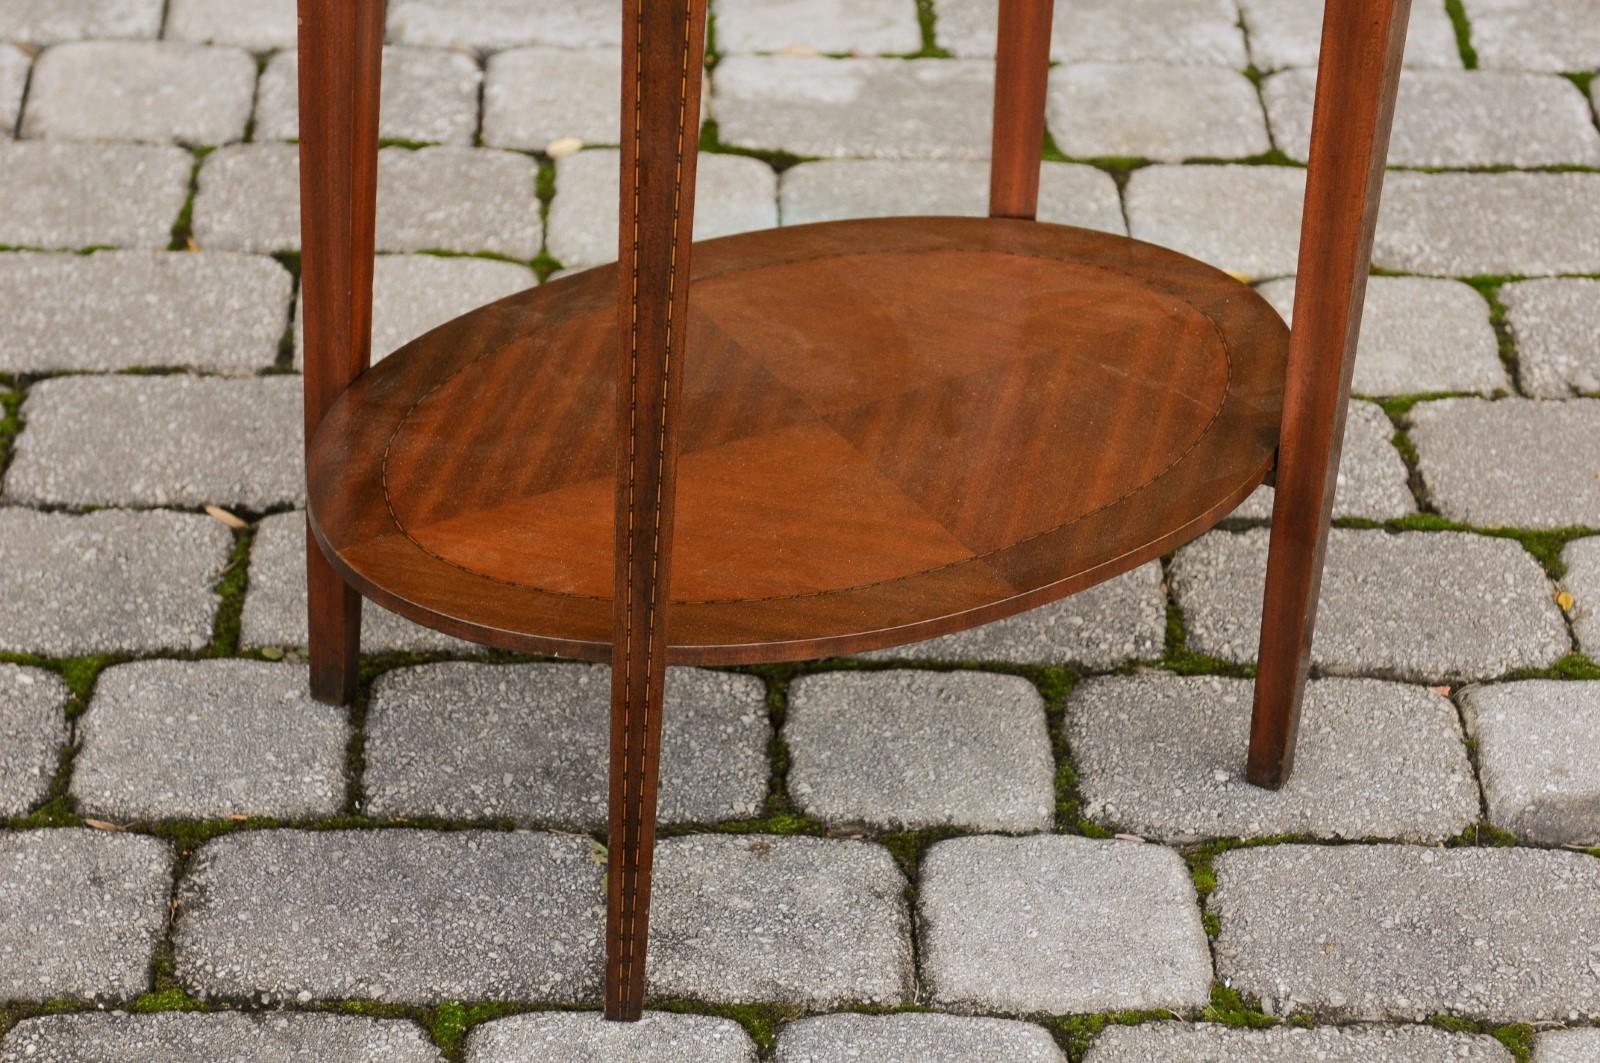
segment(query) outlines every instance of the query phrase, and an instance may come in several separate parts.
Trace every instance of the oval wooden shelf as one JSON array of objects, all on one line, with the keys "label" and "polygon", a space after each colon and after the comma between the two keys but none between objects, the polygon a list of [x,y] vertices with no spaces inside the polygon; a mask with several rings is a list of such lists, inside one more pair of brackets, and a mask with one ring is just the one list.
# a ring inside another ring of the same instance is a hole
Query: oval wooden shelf
[{"label": "oval wooden shelf", "polygon": [[[1275,461],[1288,331],[1276,312],[1245,284],[1183,255],[1122,237],[1035,222],[960,218],[891,218],[800,226],[708,241],[694,246],[669,638],[674,663],[749,663],[810,658],[896,645],[1000,618],[1082,589],[1179,546],[1220,520],[1261,483]],[[603,660],[611,655],[614,481],[615,266],[554,281],[472,312],[412,342],[361,376],[326,416],[309,449],[311,526],[329,559],[362,593],[415,621],[495,647]]]}]

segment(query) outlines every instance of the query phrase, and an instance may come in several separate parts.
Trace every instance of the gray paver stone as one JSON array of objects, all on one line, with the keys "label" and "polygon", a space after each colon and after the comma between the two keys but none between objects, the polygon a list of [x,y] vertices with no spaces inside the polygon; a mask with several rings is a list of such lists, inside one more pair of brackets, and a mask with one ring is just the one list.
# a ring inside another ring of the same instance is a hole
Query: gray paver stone
[{"label": "gray paver stone", "polygon": [[1425,173],[1399,172],[1386,178],[1373,256],[1374,266],[1405,272],[1446,275],[1585,273],[1600,271],[1600,226],[1593,225],[1594,205],[1600,201],[1600,173]]},{"label": "gray paver stone", "polygon": [[[1253,61],[1261,69],[1272,70],[1288,67],[1314,67],[1319,57],[1323,10],[1321,6],[1297,0],[1239,0]],[[1453,27],[1442,3],[1427,1],[1412,5],[1406,39],[1405,64],[1411,67],[1430,67],[1459,70],[1462,62]]]},{"label": "gray paver stone", "polygon": [[[379,361],[409,341],[465,313],[536,285],[538,279],[531,269],[518,263],[482,258],[420,254],[385,254],[376,256],[374,269],[372,361]],[[295,356],[297,369],[304,365],[304,316],[298,315],[295,325]]]},{"label": "gray paver stone", "polygon": [[1047,834],[1020,838],[981,836],[938,842],[922,859],[919,905],[920,955],[927,993],[935,1005],[957,1011],[1083,1013],[1112,1010],[1201,1007],[1209,998],[1211,960],[1192,884],[1182,860],[1174,851],[1151,845]]},{"label": "gray paver stone", "polygon": [[518,1015],[474,1027],[466,1044],[466,1063],[522,1063],[529,1060],[560,1060],[564,1063],[755,1063],[757,1057],[754,1043],[739,1024],[728,1018],[648,1011],[635,1023],[608,1022],[596,1013],[549,1012]]},{"label": "gray paver stone", "polygon": [[[444,250],[467,253],[494,252],[521,259],[533,259],[542,243],[534,161],[526,156],[496,151],[451,147],[406,148],[390,147],[379,152],[377,247],[380,251]],[[194,234],[201,247],[265,252],[299,249],[298,149],[291,145],[234,145],[211,154],[201,170],[194,214]]]},{"label": "gray paver stone", "polygon": [[120,140],[218,145],[243,138],[255,93],[256,63],[246,51],[232,48],[214,48],[176,42],[91,42],[63,44],[46,50],[36,62],[22,125],[23,136],[56,140]]},{"label": "gray paver stone", "polygon": [[161,29],[164,0],[16,0],[0,0],[0,39],[35,44],[46,44],[83,38],[155,38]]},{"label": "gray paver stone", "polygon": [[[1349,406],[1334,506],[1334,516],[1383,521],[1405,517],[1417,511],[1416,501],[1409,487],[1409,472],[1391,440],[1395,430],[1385,411],[1373,403],[1353,401]],[[1267,520],[1271,517],[1274,492],[1273,487],[1263,486],[1251,495],[1233,514],[1236,518]]]},{"label": "gray paver stone", "polygon": [[1122,156],[1174,161],[1197,157],[1243,157],[1263,154],[1271,149],[1266,123],[1254,85],[1241,74],[1219,68],[1148,63],[1128,64],[1086,63],[1057,68],[1053,73],[1048,100],[1048,125],[1061,152],[1074,157]]},{"label": "gray paver stone", "polygon": [[1535,1040],[1533,1063],[1590,1063],[1600,1056],[1600,1029],[1571,1029],[1541,1032]]},{"label": "gray paver stone", "polygon": [[0,663],[0,816],[21,816],[46,798],[57,768],[59,755],[68,738],[65,710],[70,692],[57,676],[41,669]]},{"label": "gray paver stone", "polygon": [[[23,408],[24,427],[4,487],[10,498],[34,503],[197,506],[209,503],[263,509],[303,499],[301,381],[286,375],[232,379],[159,374],[155,376],[82,376],[55,378],[34,385]],[[119,454],[119,461],[106,461],[106,454]]]},{"label": "gray paver stone", "polygon": [[193,160],[189,153],[175,146],[0,141],[0,202],[7,204],[0,216],[0,245],[75,250],[96,246],[167,247],[172,228],[187,197]]},{"label": "gray paver stone", "polygon": [[1221,917],[1221,932],[1215,943],[1218,976],[1278,1015],[1301,1010],[1325,1019],[1419,1021],[1438,1013],[1491,1022],[1600,1018],[1600,877],[1586,854],[1528,849],[1280,845],[1222,853],[1214,863],[1218,884],[1207,905]]},{"label": "gray paver stone", "polygon": [[1600,393],[1600,279],[1546,279],[1507,284],[1500,289],[1499,297],[1507,305],[1507,323],[1516,344],[1519,380],[1525,394],[1540,398],[1568,398],[1573,392]]},{"label": "gray paver stone", "polygon": [[433,147],[412,151],[390,148],[380,154],[378,201],[378,245],[388,251],[444,250],[466,252],[495,252],[526,261],[538,255],[542,241],[542,226],[536,190],[537,165],[527,156],[498,151],[449,147]]},{"label": "gray paver stone", "polygon": [[[374,686],[365,747],[367,810],[377,816],[501,819],[580,830],[604,830],[607,820],[605,764],[609,747],[609,669],[604,665],[542,664],[519,666],[446,663],[388,672]],[[661,757],[660,822],[705,822],[752,817],[760,811],[769,784],[766,751],[771,735],[766,716],[765,687],[756,677],[674,668],[668,672]]]},{"label": "gray paver stone", "polygon": [[256,52],[295,47],[297,43],[296,6],[294,0],[170,0],[164,33],[168,39],[237,46]]},{"label": "gray paver stone", "polygon": [[[780,206],[784,224],[897,215],[988,215],[989,163],[975,160],[907,160],[841,159],[804,163],[786,170],[780,177]],[[1038,220],[1072,225],[1125,235],[1126,227],[1115,182],[1105,173],[1087,165],[1047,162],[1042,164],[1038,209]]]},{"label": "gray paver stone", "polygon": [[[1479,679],[1551,664],[1570,650],[1570,641],[1548,578],[1535,560],[1513,541],[1455,532],[1387,532],[1335,528],[1330,536],[1311,660],[1325,673],[1371,675],[1410,680]],[[1267,528],[1239,533],[1210,533],[1179,552],[1169,575],[1186,623],[1187,649],[1237,662],[1254,661],[1257,650],[1268,539]]]},{"label": "gray paver stone", "polygon": [[29,55],[20,49],[9,44],[0,43],[0,139],[10,138],[16,130],[23,95],[27,82],[32,61]]},{"label": "gray paver stone", "polygon": [[[1585,96],[1566,78],[1546,75],[1424,70],[1407,72],[1401,81],[1388,160],[1391,165],[1433,167],[1596,165],[1600,160],[1600,131],[1595,128]],[[1316,72],[1310,69],[1295,69],[1272,76],[1262,86],[1276,144],[1294,159],[1305,161],[1308,157]]]},{"label": "gray paver stone", "polygon": [[[1187,65],[1206,65],[1242,69],[1248,64],[1237,10],[1226,0],[1076,0],[1058,5],[1052,25],[1052,59],[1065,62],[1164,62]],[[989,0],[941,0],[937,7],[936,31],[939,43],[959,56],[987,58],[995,56],[998,6]]]},{"label": "gray paver stone", "polygon": [[0,319],[6,340],[0,346],[0,367],[15,373],[183,366],[221,372],[248,372],[273,365],[289,318],[294,279],[284,267],[269,258],[221,253],[197,254],[132,250],[98,252],[90,256],[28,253],[0,255]]},{"label": "gray paver stone", "polygon": [[495,50],[524,45],[545,45],[570,48],[618,48],[621,43],[621,22],[614,5],[601,0],[395,0],[389,5],[388,26],[389,38],[397,43]]},{"label": "gray paver stone", "polygon": [[291,145],[249,144],[224,147],[207,156],[200,168],[192,218],[193,237],[201,248],[267,253],[299,250],[300,242],[298,148]]},{"label": "gray paver stone", "polygon": [[349,733],[345,710],[311,699],[308,670],[305,666],[241,660],[161,661],[132,662],[103,672],[79,729],[81,745],[71,779],[71,794],[83,813],[117,820],[220,819],[240,814],[291,819],[333,815],[343,808],[345,793],[344,769]]},{"label": "gray paver stone", "polygon": [[[383,54],[382,85],[379,131],[380,138],[457,145],[470,145],[477,130],[479,92],[484,76],[473,56],[451,50],[387,47]],[[285,51],[273,56],[262,75],[257,97],[255,140],[298,139],[298,51]]]},{"label": "gray paver stone", "polygon": [[0,650],[62,657],[116,651],[197,650],[209,643],[219,596],[211,589],[227,563],[232,537],[220,523],[201,515],[155,512],[101,511],[79,516],[0,507]]},{"label": "gray paver stone", "polygon": [[151,837],[78,829],[59,829],[0,833],[0,910],[7,914],[0,922],[0,1001],[42,1001],[68,998],[120,1001],[136,997],[149,986],[151,959],[167,919],[172,853],[168,845]]},{"label": "gray paver stone", "polygon": [[921,1013],[881,1015],[840,1014],[802,1018],[784,1026],[777,1041],[776,1063],[822,1063],[833,1060],[873,1060],[879,1063],[970,1063],[987,1060],[1015,1063],[1065,1063],[1066,1058],[1045,1028],[1014,1020]]},{"label": "gray paver stone", "polygon": [[714,75],[712,102],[721,140],[729,145],[786,151],[805,156],[895,158],[985,158],[990,148],[993,63],[967,60],[915,61],[881,58],[829,58],[817,56],[733,56],[719,63]]},{"label": "gray paver stone", "polygon": [[[618,247],[617,205],[620,153],[614,149],[586,151],[558,160],[556,167],[556,193],[548,213],[548,252],[566,266],[587,266],[616,260]],[[776,178],[771,169],[759,160],[729,155],[707,155],[699,159],[694,232],[697,241],[777,225]]]},{"label": "gray paver stone", "polygon": [[720,0],[717,9],[717,49],[723,55],[781,52],[798,48],[824,53],[901,54],[919,51],[923,45],[915,7],[893,0]]},{"label": "gray paver stone", "polygon": [[[1478,794],[1454,707],[1448,699],[1424,689],[1374,680],[1322,679],[1308,684],[1294,773],[1284,788],[1273,793],[1248,784],[1243,775],[1252,703],[1251,681],[1217,677],[1181,677],[1154,672],[1089,680],[1074,689],[1067,705],[1067,731],[1087,818],[1121,830],[1183,844],[1213,838],[1299,834],[1355,839],[1379,837],[1444,842],[1478,819]],[[1383,788],[1370,785],[1377,776],[1387,780]]]},{"label": "gray paver stone", "polygon": [[1562,552],[1562,561],[1568,567],[1562,582],[1575,599],[1571,612],[1573,626],[1581,651],[1592,657],[1600,656],[1600,537],[1577,540],[1568,544]]},{"label": "gray paver stone", "polygon": [[1305,173],[1293,168],[1244,165],[1209,165],[1205,166],[1153,166],[1134,171],[1125,192],[1131,235],[1190,255],[1224,269],[1256,277],[1292,274],[1296,270]]},{"label": "gray paver stone", "polygon": [[789,713],[782,732],[792,756],[788,785],[798,807],[807,814],[832,823],[862,823],[892,831],[954,826],[967,829],[1017,832],[1049,830],[1055,815],[1054,765],[1041,696],[1033,684],[1020,677],[986,673],[910,671],[838,672],[800,677],[791,688]]},{"label": "gray paver stone", "polygon": [[1465,0],[1464,9],[1472,28],[1472,43],[1482,66],[1489,68],[1529,69],[1560,72],[1600,69],[1600,20],[1596,19],[1591,0],[1541,0],[1537,4],[1522,0]]},{"label": "gray paver stone", "polygon": [[1320,1063],[1512,1063],[1512,1055],[1491,1036],[1447,1032],[1427,1027],[1369,1027],[1308,1029],[1282,1026],[1267,1030],[1247,1030],[1216,1025],[1161,1022],[1129,1026],[1107,1026],[1085,1057],[1085,1063],[1144,1063],[1158,1059],[1166,1063],[1297,1063],[1314,1059]]},{"label": "gray paver stone", "polygon": [[848,1004],[896,1005],[912,999],[913,975],[909,917],[904,898],[905,880],[887,850],[865,842],[796,836],[701,834],[661,840],[656,848],[647,987],[651,999],[686,997],[713,1003],[763,1002],[818,1010]]},{"label": "gray paver stone", "polygon": [[1600,400],[1583,399],[1549,402],[1513,398],[1496,401],[1466,398],[1418,404],[1409,412],[1411,438],[1417,449],[1419,470],[1431,499],[1445,517],[1475,526],[1545,528],[1600,525]]},{"label": "gray paver stone", "polygon": [[200,848],[179,890],[179,915],[175,937],[177,978],[192,992],[207,996],[255,996],[267,1003],[274,1000],[369,999],[394,1003],[432,1004],[447,1000],[514,1000],[564,1002],[598,999],[603,957],[604,860],[595,861],[596,844],[588,838],[544,833],[390,830],[375,831],[257,831],[234,833]]},{"label": "gray paver stone", "polygon": [[[1453,280],[1411,277],[1374,277],[1368,281],[1352,388],[1356,394],[1381,396],[1453,391],[1488,392],[1510,388],[1510,379],[1499,357],[1498,340],[1490,321],[1490,309],[1484,297],[1467,284]],[[1264,283],[1259,291],[1291,325],[1295,281],[1291,278]]]},{"label": "gray paver stone", "polygon": [[543,150],[554,140],[573,137],[590,144],[616,144],[620,136],[620,101],[617,86],[620,82],[621,57],[618,48],[579,51],[557,48],[527,48],[500,52],[488,62],[484,91],[483,142],[498,147]]},{"label": "gray paver stone", "polygon": [[1480,769],[1491,822],[1526,841],[1547,845],[1600,845],[1600,682],[1529,681],[1467,689],[1462,698],[1465,717],[1478,743]]},{"label": "gray paver stone", "polygon": [[[241,647],[248,649],[266,646],[303,648],[307,645],[306,540],[305,515],[299,511],[267,516],[260,521],[252,547],[248,586],[241,618]],[[364,601],[361,640],[362,652],[475,652],[477,646],[411,622],[370,601]]]},{"label": "gray paver stone", "polygon": [[264,1013],[248,1014],[170,1012],[144,1015],[112,1013],[44,1016],[19,1022],[0,1048],[0,1063],[166,1063],[177,1060],[226,1060],[230,1063],[310,1063],[442,1063],[443,1058],[420,1027],[409,1021],[376,1019],[352,1015]]},{"label": "gray paver stone", "polygon": [[996,661],[1018,664],[1059,664],[1071,662],[1095,669],[1110,669],[1131,660],[1159,658],[1165,639],[1166,592],[1159,563],[1152,562],[1064,599],[999,621],[917,643],[866,653],[863,657],[882,660],[907,659],[963,661]]}]

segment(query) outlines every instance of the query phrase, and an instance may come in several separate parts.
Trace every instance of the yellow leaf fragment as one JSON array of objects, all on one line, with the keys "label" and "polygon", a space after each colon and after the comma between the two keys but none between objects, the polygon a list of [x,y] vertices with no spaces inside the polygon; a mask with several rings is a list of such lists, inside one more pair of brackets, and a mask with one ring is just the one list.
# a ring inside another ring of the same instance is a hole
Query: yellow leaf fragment
[{"label": "yellow leaf fragment", "polygon": [[208,504],[204,506],[204,510],[209,516],[230,528],[237,530],[246,528],[249,523],[228,511],[215,505]]},{"label": "yellow leaf fragment", "polygon": [[584,142],[581,138],[573,137],[562,137],[552,140],[547,144],[546,153],[551,159],[558,159],[572,155],[580,151],[584,146]]}]

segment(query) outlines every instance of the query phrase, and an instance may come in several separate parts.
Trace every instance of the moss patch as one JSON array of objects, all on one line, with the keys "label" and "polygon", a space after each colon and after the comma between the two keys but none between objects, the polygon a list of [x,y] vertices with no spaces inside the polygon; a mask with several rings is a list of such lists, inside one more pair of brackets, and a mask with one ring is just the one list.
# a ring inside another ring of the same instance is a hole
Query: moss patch
[{"label": "moss patch", "polygon": [[814,161],[816,157],[801,155],[787,151],[771,149],[759,149],[727,144],[721,140],[719,126],[716,120],[712,119],[702,123],[699,149],[702,153],[737,155],[758,159],[765,162],[780,174],[798,164],[807,161]]},{"label": "moss patch", "polygon": [[1140,1011],[1128,1011],[1046,1018],[1042,1022],[1052,1033],[1072,1063],[1083,1060],[1095,1040],[1108,1025],[1132,1026],[1155,1021],[1169,1021],[1177,1017],[1173,1012],[1162,1010]]},{"label": "moss patch", "polygon": [[1205,1021],[1234,1028],[1263,1029],[1278,1025],[1280,1020],[1268,1015],[1263,1011],[1259,1000],[1247,998],[1237,990],[1214,983],[1211,992],[1211,1001],[1204,1010],[1203,1017]]},{"label": "moss patch", "polygon": [[1471,26],[1465,11],[1463,0],[1445,0],[1445,8],[1453,27],[1459,53],[1466,69],[1478,69],[1478,57],[1471,38]]}]

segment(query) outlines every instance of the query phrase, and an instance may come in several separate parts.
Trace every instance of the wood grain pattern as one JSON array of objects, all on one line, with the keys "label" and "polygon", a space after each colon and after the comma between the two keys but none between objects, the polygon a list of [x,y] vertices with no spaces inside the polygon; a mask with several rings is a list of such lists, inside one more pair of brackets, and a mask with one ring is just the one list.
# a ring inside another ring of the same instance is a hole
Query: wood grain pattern
[{"label": "wood grain pattern", "polygon": [[[1278,315],[1246,285],[1180,254],[1105,233],[1010,219],[920,218],[838,222],[735,236],[696,245],[684,359],[680,470],[667,654],[674,663],[733,663],[804,659],[894,645],[1009,615],[1092,585],[1172,549],[1213,525],[1263,480],[1277,443],[1287,331]],[[508,649],[608,660],[612,654],[614,378],[617,272],[605,266],[502,300],[421,337],[365,374],[337,403],[314,440],[309,478],[312,525],[343,573],[374,600],[428,625]]]},{"label": "wood grain pattern", "polygon": [[[370,362],[371,307],[375,226],[378,123],[384,0],[350,0],[340,3],[300,0],[300,128],[302,255],[301,311],[305,320],[304,411],[307,447],[326,412]],[[307,563],[309,648],[312,696],[327,702],[346,705],[356,693],[361,601],[308,535]]]},{"label": "wood grain pattern", "polygon": [[1044,133],[1054,0],[999,0],[990,185],[990,216],[1029,219],[1036,216]]},{"label": "wood grain pattern", "polygon": [[[619,255],[615,275],[619,295],[616,314],[614,529],[611,535],[615,594],[612,606],[612,716],[610,756],[606,1018],[633,1021],[642,1014],[667,644],[685,336],[688,330],[689,284],[706,15],[706,0],[628,0],[624,7]],[[595,544],[594,557],[605,555],[604,544]]]},{"label": "wood grain pattern", "polygon": [[1254,784],[1275,789],[1286,782],[1292,767],[1355,356],[1411,0],[1373,0],[1363,3],[1326,4],[1287,376],[1247,774]]}]

